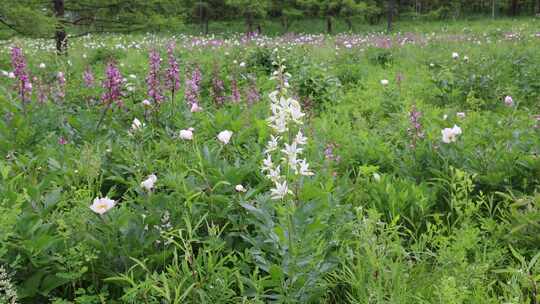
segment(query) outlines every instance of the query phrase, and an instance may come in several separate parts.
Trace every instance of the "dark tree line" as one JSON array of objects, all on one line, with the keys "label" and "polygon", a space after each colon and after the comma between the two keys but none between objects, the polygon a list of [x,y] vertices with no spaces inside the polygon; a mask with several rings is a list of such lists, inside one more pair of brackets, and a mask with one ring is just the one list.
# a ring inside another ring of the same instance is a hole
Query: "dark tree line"
[{"label": "dark tree line", "polygon": [[297,20],[304,18],[320,18],[325,20],[326,32],[333,33],[336,18],[344,21],[350,31],[355,23],[381,23],[386,18],[388,32],[392,30],[394,21],[400,18],[439,19],[458,18],[470,15],[511,16],[540,14],[540,0],[16,0],[0,0],[0,36],[19,35],[55,38],[58,53],[66,53],[69,37],[91,33],[109,32],[157,31],[173,27],[183,23],[199,24],[201,33],[207,34],[209,30],[209,23],[213,21],[234,20],[243,19],[248,33],[262,31],[263,21],[269,18],[279,19],[285,31]]}]

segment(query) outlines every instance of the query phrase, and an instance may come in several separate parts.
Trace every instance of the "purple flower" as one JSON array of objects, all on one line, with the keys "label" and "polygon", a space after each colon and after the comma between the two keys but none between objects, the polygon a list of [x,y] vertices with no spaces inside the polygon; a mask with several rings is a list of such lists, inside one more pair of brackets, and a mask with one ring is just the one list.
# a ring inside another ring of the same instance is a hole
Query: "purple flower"
[{"label": "purple flower", "polygon": [[59,101],[63,101],[65,97],[65,88],[66,80],[63,72],[58,72],[57,75],[57,90],[56,95]]},{"label": "purple flower", "polygon": [[255,80],[252,80],[249,87],[248,87],[246,91],[246,95],[247,103],[251,105],[259,101],[261,97],[258,89]]},{"label": "purple flower", "polygon": [[67,139],[62,136],[62,137],[59,138],[58,143],[61,145],[66,145],[68,143]]},{"label": "purple flower", "polygon": [[123,78],[120,72],[113,61],[111,61],[107,64],[106,71],[106,78],[103,83],[103,88],[105,89],[105,93],[102,96],[102,102],[108,104],[115,103],[121,103],[121,98],[122,96],[121,89]]},{"label": "purple flower", "polygon": [[36,85],[37,83],[37,94],[38,102],[42,104],[46,102],[48,97],[47,94],[47,93],[42,83],[38,77],[34,76],[33,79],[33,81]]},{"label": "purple flower", "polygon": [[155,49],[150,52],[149,59],[150,69],[148,75],[146,79],[148,90],[148,94],[151,99],[157,104],[161,103],[164,98],[161,91],[160,78],[160,72],[161,58],[158,52]]},{"label": "purple flower", "polygon": [[224,83],[219,74],[219,70],[216,66],[214,69],[212,81],[212,97],[214,102],[218,105],[222,105],[225,101],[225,96],[223,95],[225,90]]},{"label": "purple flower", "polygon": [[505,105],[509,107],[512,107],[514,104],[513,98],[510,96],[506,96],[504,100]]},{"label": "purple flower", "polygon": [[94,86],[94,76],[90,67],[89,65],[83,73],[83,77],[84,83],[87,88],[90,88]]},{"label": "purple flower", "polygon": [[166,71],[166,86],[172,93],[174,96],[174,92],[178,91],[180,87],[180,76],[179,65],[174,55],[175,46],[174,42],[170,42],[167,49],[168,57],[168,67]]},{"label": "purple flower", "polygon": [[198,105],[194,108],[198,108],[200,90],[201,76],[201,70],[197,67],[191,72],[191,78],[186,78],[185,91],[185,100],[188,105],[192,110],[194,105]]},{"label": "purple flower", "polygon": [[409,114],[410,126],[407,130],[412,141],[410,147],[414,149],[416,147],[417,141],[423,138],[424,138],[424,134],[420,119],[422,117],[422,113],[418,111],[417,110],[415,105],[413,105],[411,110]]},{"label": "purple flower", "polygon": [[234,76],[231,80],[231,101],[234,103],[239,103],[241,99],[241,96],[237,81],[235,77]]},{"label": "purple flower", "polygon": [[11,59],[12,65],[14,72],[14,76],[18,79],[18,83],[17,87],[19,96],[22,102],[29,102],[31,97],[32,89],[32,85],[30,81],[30,77],[27,71],[27,64],[21,48],[17,47],[13,47],[11,50]]}]

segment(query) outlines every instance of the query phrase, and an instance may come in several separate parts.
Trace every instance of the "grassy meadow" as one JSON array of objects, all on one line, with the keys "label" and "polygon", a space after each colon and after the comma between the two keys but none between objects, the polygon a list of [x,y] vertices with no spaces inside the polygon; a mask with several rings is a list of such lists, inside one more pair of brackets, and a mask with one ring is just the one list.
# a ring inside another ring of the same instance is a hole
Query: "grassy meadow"
[{"label": "grassy meadow", "polygon": [[219,35],[201,36],[174,33],[92,35],[70,40],[68,56],[56,56],[53,40],[14,38],[0,45],[0,303],[153,303],[540,303],[540,18],[446,22],[397,22],[398,34],[384,35],[381,26],[355,28],[355,32],[324,36],[322,23],[292,23],[291,34],[282,35],[277,24],[266,24],[261,37],[227,33],[228,24],[210,25]]}]

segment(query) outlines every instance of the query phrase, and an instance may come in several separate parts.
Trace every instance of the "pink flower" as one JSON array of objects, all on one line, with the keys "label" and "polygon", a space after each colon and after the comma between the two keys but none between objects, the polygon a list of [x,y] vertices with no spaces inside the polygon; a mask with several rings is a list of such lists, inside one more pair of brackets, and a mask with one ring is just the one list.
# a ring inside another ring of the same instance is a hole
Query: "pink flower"
[{"label": "pink flower", "polygon": [[510,107],[514,106],[514,102],[512,97],[510,96],[506,96],[504,100],[505,105],[509,107]]}]

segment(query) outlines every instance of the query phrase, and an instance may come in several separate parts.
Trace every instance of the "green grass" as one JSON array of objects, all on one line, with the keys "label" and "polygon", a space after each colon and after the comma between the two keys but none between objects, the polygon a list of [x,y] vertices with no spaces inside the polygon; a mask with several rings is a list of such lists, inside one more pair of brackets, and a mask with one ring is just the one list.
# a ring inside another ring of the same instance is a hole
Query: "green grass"
[{"label": "green grass", "polygon": [[[11,78],[0,77],[0,263],[5,269],[0,281],[0,304],[9,301],[5,290],[16,288],[20,303],[515,303],[539,303],[540,263],[540,120],[540,56],[537,18],[402,23],[396,25],[397,31],[415,33],[419,43],[382,48],[364,44],[347,49],[341,39],[359,39],[365,36],[331,37],[316,45],[299,45],[271,39],[213,47],[190,47],[191,38],[179,36],[176,51],[183,81],[197,66],[202,70],[201,95],[202,112],[191,113],[184,100],[185,82],[174,100],[148,109],[141,102],[148,98],[145,81],[148,70],[148,51],[156,47],[163,57],[162,68],[166,68],[168,34],[103,35],[72,40],[67,58],[56,57],[51,41],[18,38],[10,41],[23,47],[31,74],[45,87],[50,87],[48,102],[40,105],[35,94],[31,103],[22,105]],[[299,179],[289,176],[294,193],[282,201],[269,199],[273,184],[260,172],[265,147],[272,131],[266,120],[270,114],[268,94],[277,88],[270,76],[279,53],[291,75],[289,93],[301,102],[306,116],[301,127],[308,141],[303,155],[316,175]],[[105,65],[112,57],[134,91],[126,91],[122,106],[106,111],[102,125],[96,127],[105,107],[100,101]],[[213,102],[213,77],[223,80],[226,96],[230,96],[232,79],[237,80],[243,100],[238,104]],[[94,198],[106,196],[117,201],[116,206],[100,217],[89,208]],[[292,24],[291,31],[316,33],[322,30],[323,22],[314,20]],[[63,71],[67,77],[66,100],[55,99],[57,71]],[[422,135],[413,140],[409,115],[414,105],[419,112]],[[463,131],[452,144],[442,142],[441,130],[458,124]],[[0,70],[11,71],[9,47],[0,48]],[[96,88],[84,87],[82,74],[89,66],[96,77]],[[246,91],[255,84],[262,100],[249,105]],[[151,193],[139,185],[152,173],[158,178]],[[179,140],[178,131],[194,127],[194,141]],[[226,146],[215,137],[225,129],[234,133]],[[211,31],[241,28],[241,22],[231,26],[211,23]],[[355,27],[357,33],[376,33],[384,27]],[[379,44],[398,37],[375,35],[368,39]],[[130,130],[134,117],[146,124],[140,131]],[[280,32],[277,22],[263,26],[273,35]],[[507,94],[516,102],[511,108],[503,103]],[[247,192],[234,191],[237,184],[243,184]],[[508,32],[517,33],[521,39],[508,39]],[[452,52],[459,52],[459,59],[452,59]]]}]

